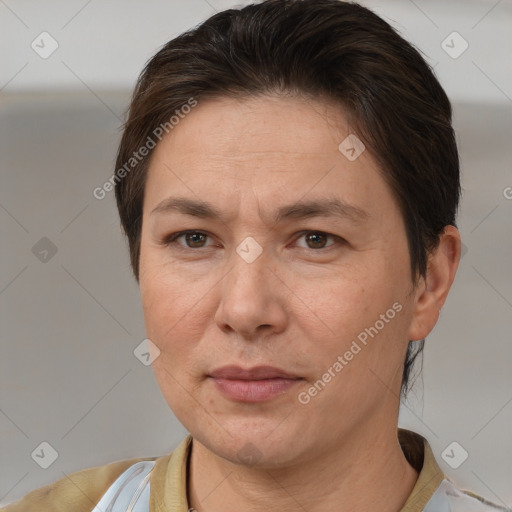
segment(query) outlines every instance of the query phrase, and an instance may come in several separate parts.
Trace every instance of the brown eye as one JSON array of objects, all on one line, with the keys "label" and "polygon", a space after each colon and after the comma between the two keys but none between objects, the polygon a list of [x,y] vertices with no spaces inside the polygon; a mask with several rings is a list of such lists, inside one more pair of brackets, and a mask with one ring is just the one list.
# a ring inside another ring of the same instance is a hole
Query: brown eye
[{"label": "brown eye", "polygon": [[306,249],[315,250],[320,252],[323,249],[328,250],[332,246],[337,244],[340,246],[346,245],[346,241],[341,237],[320,231],[301,231],[299,238],[296,239],[295,244],[302,249]]},{"label": "brown eye", "polygon": [[207,240],[208,242],[209,235],[206,233],[198,231],[183,231],[174,233],[164,238],[162,243],[166,246],[171,247],[176,246],[174,247],[185,249],[191,248],[193,249],[204,248],[208,247]]},{"label": "brown eye", "polygon": [[305,239],[307,244],[309,248],[317,249],[324,248],[326,245],[328,235],[318,232],[313,232],[305,235]]},{"label": "brown eye", "polygon": [[203,247],[205,242],[207,238],[207,235],[203,233],[199,232],[190,232],[192,233],[187,233],[184,235],[187,246],[192,248]]}]

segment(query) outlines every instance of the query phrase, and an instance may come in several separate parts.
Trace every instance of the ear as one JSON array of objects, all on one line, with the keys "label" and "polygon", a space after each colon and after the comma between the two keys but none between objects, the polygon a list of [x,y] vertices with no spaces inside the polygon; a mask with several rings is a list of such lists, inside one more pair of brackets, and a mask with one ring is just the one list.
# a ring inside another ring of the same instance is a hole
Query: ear
[{"label": "ear", "polygon": [[409,330],[409,340],[422,340],[431,332],[438,320],[441,309],[444,304],[454,279],[459,264],[461,252],[461,240],[459,232],[456,227],[450,225],[445,227],[437,247],[428,257],[426,277],[421,279],[416,286],[412,319]]}]

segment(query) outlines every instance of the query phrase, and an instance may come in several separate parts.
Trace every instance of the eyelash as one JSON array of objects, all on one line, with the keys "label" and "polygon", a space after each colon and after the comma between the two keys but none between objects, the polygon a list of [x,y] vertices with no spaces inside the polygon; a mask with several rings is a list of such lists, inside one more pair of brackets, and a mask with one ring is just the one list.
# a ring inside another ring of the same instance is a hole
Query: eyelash
[{"label": "eyelash", "polygon": [[[162,245],[169,247],[172,245],[176,245],[183,250],[196,250],[205,249],[208,247],[198,247],[198,248],[183,246],[177,243],[178,239],[188,234],[200,234],[211,238],[207,232],[196,230],[186,230],[170,234],[162,240]],[[343,238],[322,231],[312,230],[305,230],[298,233],[299,236],[296,240],[308,234],[317,234],[326,236],[332,239],[339,244],[345,244],[346,242]],[[326,250],[337,244],[334,243],[325,247],[317,248],[311,248],[307,247],[302,249],[318,252],[322,250]]]}]

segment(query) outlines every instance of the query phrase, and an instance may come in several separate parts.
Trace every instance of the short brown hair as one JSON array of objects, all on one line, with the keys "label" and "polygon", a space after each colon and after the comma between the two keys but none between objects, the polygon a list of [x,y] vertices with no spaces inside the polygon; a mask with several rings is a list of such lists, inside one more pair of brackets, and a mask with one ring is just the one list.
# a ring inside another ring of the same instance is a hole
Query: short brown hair
[{"label": "short brown hair", "polygon": [[[231,9],[216,14],[195,28],[169,41],[147,63],[136,84],[117,155],[116,169],[121,169],[151,137],[157,127],[164,124],[193,98],[199,102],[207,98],[252,96],[264,94],[286,94],[333,101],[342,107],[354,131],[374,157],[400,208],[405,223],[410,255],[412,282],[426,275],[428,254],[437,247],[440,235],[446,225],[454,225],[460,196],[459,163],[455,137],[451,122],[452,111],[449,99],[429,66],[415,48],[401,37],[391,26],[371,11],[357,4],[332,0],[269,0],[239,9]],[[122,226],[128,239],[132,269],[138,282],[144,188],[151,151],[116,183],[115,193]],[[422,352],[424,340],[409,344],[402,377],[402,394],[409,389],[409,375],[416,357]]]}]

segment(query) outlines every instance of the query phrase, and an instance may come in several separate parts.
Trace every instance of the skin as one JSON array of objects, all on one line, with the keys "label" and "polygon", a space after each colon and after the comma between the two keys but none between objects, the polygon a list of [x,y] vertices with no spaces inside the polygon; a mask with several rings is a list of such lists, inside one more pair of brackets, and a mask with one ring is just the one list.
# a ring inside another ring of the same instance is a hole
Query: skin
[{"label": "skin", "polygon": [[[397,438],[400,383],[408,340],[423,339],[434,329],[460,260],[460,237],[456,228],[447,225],[436,251],[430,255],[427,277],[413,287],[405,228],[398,206],[369,151],[365,151],[354,161],[349,161],[337,148],[352,130],[338,105],[292,97],[263,96],[240,100],[224,98],[201,102],[155,148],[149,168],[144,200],[139,281],[147,335],[161,352],[153,363],[156,379],[169,406],[193,437],[187,492],[190,506],[200,511],[342,511],[365,510],[398,511],[411,493],[418,475],[404,457]],[[207,374],[228,363],[241,366],[274,365],[303,378],[290,390],[263,403],[240,403],[223,396]],[[323,199],[335,197],[365,210],[368,219],[358,223],[348,218],[322,216],[272,223],[272,216],[279,207],[300,200]],[[300,402],[297,394],[308,390],[351,345],[359,333],[374,324],[397,301],[402,308],[307,405]],[[176,212],[150,213],[170,195],[210,202],[222,212],[222,219],[205,219]],[[235,250],[248,235],[254,238],[264,250],[256,260],[248,264]],[[183,237],[166,247],[166,236],[189,228],[209,236],[190,239]],[[242,449],[256,454],[250,462],[237,456]],[[310,231],[335,235],[310,239]]]}]

